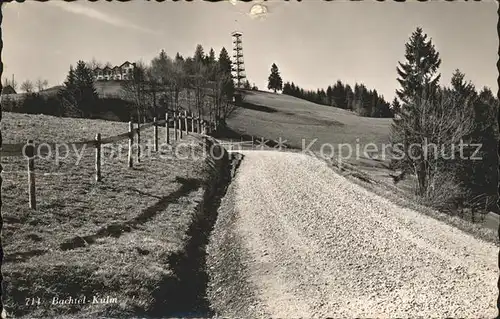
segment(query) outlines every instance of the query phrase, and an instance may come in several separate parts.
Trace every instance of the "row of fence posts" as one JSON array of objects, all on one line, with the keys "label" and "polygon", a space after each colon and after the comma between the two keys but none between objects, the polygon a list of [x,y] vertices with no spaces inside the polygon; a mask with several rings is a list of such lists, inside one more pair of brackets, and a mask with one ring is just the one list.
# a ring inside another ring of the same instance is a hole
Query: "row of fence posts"
[{"label": "row of fence posts", "polygon": [[[172,120],[167,112],[165,115],[165,142],[170,145],[170,136],[169,123],[172,122],[174,130],[174,140],[183,139],[183,127],[185,135],[189,134],[189,129],[188,120],[191,119],[191,133],[195,133],[210,134],[210,130],[211,126],[206,121],[192,115],[189,117],[187,111],[182,112],[174,112]],[[26,157],[27,155],[28,183],[29,208],[36,210],[36,202],[35,159],[35,146],[32,140],[28,140],[25,150]],[[102,149],[101,134],[97,133],[94,140],[95,154],[95,181],[99,183],[102,179],[101,167],[102,159]],[[129,121],[128,126],[129,139],[128,146],[128,167],[133,168],[133,162],[134,126],[132,121]],[[158,132],[159,122],[157,117],[153,117],[154,141],[154,151],[158,152],[159,147],[158,140]],[[140,162],[141,151],[140,144],[140,124],[138,121],[136,135],[137,133],[137,162]],[[146,117],[143,122],[146,123]]]}]

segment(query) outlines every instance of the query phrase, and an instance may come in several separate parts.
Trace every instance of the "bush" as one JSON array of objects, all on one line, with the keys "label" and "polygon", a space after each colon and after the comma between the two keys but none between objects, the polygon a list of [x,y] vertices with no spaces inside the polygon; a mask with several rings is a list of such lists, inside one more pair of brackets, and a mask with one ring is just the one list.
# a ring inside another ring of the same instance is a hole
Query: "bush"
[{"label": "bush", "polygon": [[453,172],[439,172],[432,175],[427,188],[420,198],[422,204],[444,211],[453,211],[457,209],[462,201],[466,194],[464,189],[457,179]]}]

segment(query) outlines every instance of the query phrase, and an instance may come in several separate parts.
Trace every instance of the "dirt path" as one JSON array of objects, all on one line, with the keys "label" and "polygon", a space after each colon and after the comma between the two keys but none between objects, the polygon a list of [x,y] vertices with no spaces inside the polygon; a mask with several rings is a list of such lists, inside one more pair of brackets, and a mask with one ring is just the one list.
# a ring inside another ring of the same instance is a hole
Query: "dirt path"
[{"label": "dirt path", "polygon": [[[226,224],[232,229],[218,229],[217,231],[231,232],[239,244],[233,247],[241,257],[241,278],[245,278],[257,302],[251,302],[254,313],[265,314],[272,317],[430,317],[493,317],[497,315],[496,306],[497,257],[498,247],[476,239],[452,227],[411,210],[399,207],[334,173],[322,162],[306,155],[267,151],[247,151],[228,195],[233,203],[230,210],[220,211],[220,218],[231,215],[235,222]],[[232,309],[218,309],[222,314],[231,313]],[[228,281],[219,290],[229,287],[232,282]],[[238,294],[234,293],[230,297],[237,300]]]}]

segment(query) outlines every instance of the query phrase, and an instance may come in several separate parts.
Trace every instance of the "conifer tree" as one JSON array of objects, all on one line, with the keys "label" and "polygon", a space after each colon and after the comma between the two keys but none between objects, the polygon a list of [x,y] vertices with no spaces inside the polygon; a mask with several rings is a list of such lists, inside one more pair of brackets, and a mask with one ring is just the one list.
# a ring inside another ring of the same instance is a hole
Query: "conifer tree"
[{"label": "conifer tree", "polygon": [[84,117],[89,117],[93,114],[98,111],[98,96],[94,86],[94,81],[92,71],[85,62],[80,60],[78,61],[75,70],[71,65],[69,73],[63,87],[59,93],[64,107],[79,111]]},{"label": "conifer tree", "polygon": [[248,80],[248,79],[244,82],[243,87],[243,88],[248,90],[251,89],[251,85],[249,81]]},{"label": "conifer tree", "polygon": [[211,64],[215,63],[216,59],[215,55],[215,51],[211,48],[208,55],[206,56],[207,62],[207,64],[211,65]]},{"label": "conifer tree", "polygon": [[354,94],[350,85],[348,83],[345,88],[346,96],[346,109],[351,110],[353,109],[353,104]]},{"label": "conifer tree", "polygon": [[217,104],[216,113],[216,118],[220,125],[225,126],[226,124],[226,120],[231,114],[235,110],[235,106],[232,102],[233,97],[235,92],[235,87],[231,71],[232,69],[232,64],[227,50],[223,47],[220,52],[217,63],[217,71],[216,82],[219,92],[217,93],[219,100],[216,104]]},{"label": "conifer tree", "polygon": [[[399,62],[401,69],[397,68],[399,76],[398,80],[401,85],[401,89],[396,91],[398,97],[403,102],[398,117],[394,119],[391,132],[391,140],[394,145],[399,144],[403,157],[393,158],[392,164],[403,171],[411,173],[416,177],[417,185],[417,194],[426,200],[429,204],[434,205],[440,202],[445,205],[448,200],[463,197],[463,189],[459,182],[460,177],[454,172],[461,167],[455,147],[470,136],[474,125],[470,107],[458,101],[465,101],[461,92],[469,90],[467,85],[463,83],[463,76],[459,73],[455,73],[452,89],[441,89],[438,82],[440,77],[438,69],[441,62],[439,55],[431,41],[423,32],[421,28],[417,28],[406,45],[405,56],[407,61],[403,63]],[[436,154],[433,149],[428,148],[432,144],[438,145],[440,153]],[[444,154],[454,159],[445,158]]]},{"label": "conifer tree", "polygon": [[329,106],[332,106],[333,102],[333,91],[331,85],[329,85],[326,91],[327,98],[328,102],[327,102]]},{"label": "conifer tree", "polygon": [[418,27],[412,34],[406,46],[405,55],[406,62],[402,63],[398,62],[399,66],[397,70],[399,76],[398,81],[402,88],[396,91],[398,98],[405,103],[409,103],[412,99],[419,98],[427,98],[422,94],[431,94],[438,85],[440,76],[437,72],[441,62],[439,55],[434,46],[431,39],[427,39],[427,35],[423,33],[422,28]]},{"label": "conifer tree", "polygon": [[276,93],[277,91],[281,91],[283,86],[283,82],[279,72],[279,70],[276,64],[274,63],[273,62],[271,69],[271,73],[268,78],[268,89],[272,89]]},{"label": "conifer tree", "polygon": [[205,57],[204,50],[201,44],[198,44],[196,47],[195,52],[193,58],[194,61],[200,63],[204,62],[205,61]]},{"label": "conifer tree", "polygon": [[179,54],[181,53],[177,52],[175,57],[174,60],[177,61],[184,61],[184,58]]},{"label": "conifer tree", "polygon": [[398,97],[394,97],[394,98],[391,105],[392,112],[394,115],[398,114],[401,109],[401,105],[397,98]]}]

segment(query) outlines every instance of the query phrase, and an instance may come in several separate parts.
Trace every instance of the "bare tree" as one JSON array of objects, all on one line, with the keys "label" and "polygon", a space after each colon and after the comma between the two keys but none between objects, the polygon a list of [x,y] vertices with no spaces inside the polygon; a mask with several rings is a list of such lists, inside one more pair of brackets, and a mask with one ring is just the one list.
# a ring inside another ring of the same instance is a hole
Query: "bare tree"
[{"label": "bare tree", "polygon": [[[199,117],[203,117],[205,115],[204,109],[206,105],[205,100],[207,95],[208,77],[208,69],[199,61],[193,61],[192,71],[187,76],[187,85],[194,93],[194,103],[195,111]],[[210,110],[208,110],[209,115],[210,115]]]},{"label": "bare tree", "polygon": [[97,61],[95,57],[93,57],[91,61],[87,63],[87,66],[92,70],[97,69],[95,68],[100,68],[102,67],[102,63],[98,61]]},{"label": "bare tree", "polygon": [[182,61],[174,61],[169,65],[168,74],[168,79],[167,83],[169,90],[171,96],[173,101],[173,108],[178,112],[180,108],[179,101],[180,94],[183,89],[188,87],[187,84],[188,84],[185,70],[184,69],[184,65]]},{"label": "bare tree", "polygon": [[170,91],[170,85],[172,81],[172,76],[171,71],[173,62],[171,58],[167,56],[167,55],[163,49],[157,57],[153,58],[148,74],[148,78],[149,78],[153,81],[151,90],[154,91],[153,98],[153,105],[156,101],[156,95],[162,95],[163,104],[167,109],[172,108],[173,102],[173,95]]},{"label": "bare tree", "polygon": [[147,67],[141,62],[136,62],[135,66],[129,79],[124,81],[123,82],[122,90],[126,99],[134,103],[136,110],[136,114],[138,122],[140,121],[145,112],[150,110],[150,107],[148,105],[148,96],[147,71]]},{"label": "bare tree", "polygon": [[39,92],[47,88],[48,84],[48,82],[47,80],[43,80],[40,78],[38,78],[36,82],[36,86]]},{"label": "bare tree", "polygon": [[21,90],[26,91],[24,92],[29,93],[33,92],[34,87],[33,83],[29,80],[25,80],[21,85]]},{"label": "bare tree", "polygon": [[[391,134],[391,140],[393,144],[393,150],[396,146],[400,153],[397,157],[392,156],[395,167],[403,170],[403,175],[407,172],[417,177],[417,194],[428,200],[446,186],[459,185],[453,178],[454,174],[446,174],[456,167],[456,163],[462,160],[463,148],[467,146],[467,138],[474,128],[472,110],[469,103],[457,103],[447,91],[443,91],[435,98],[425,99],[421,98],[415,99],[406,106],[412,110],[411,116],[404,116],[399,119],[395,119]],[[450,199],[456,195],[447,190],[442,196],[446,196]],[[461,192],[457,187],[455,192]]]},{"label": "bare tree", "polygon": [[162,89],[161,80],[158,75],[151,66],[149,67],[144,67],[145,96],[145,101],[150,106],[144,109],[152,114],[152,117],[159,116],[158,111],[158,106],[160,94]]},{"label": "bare tree", "polygon": [[208,83],[208,85],[210,88],[210,96],[212,100],[212,109],[210,110],[212,117],[213,121],[215,122],[217,127],[226,125],[226,121],[229,117],[237,108],[236,104],[231,99],[233,91],[232,84],[232,77],[227,74],[224,74],[224,72],[216,72],[215,80]]}]

